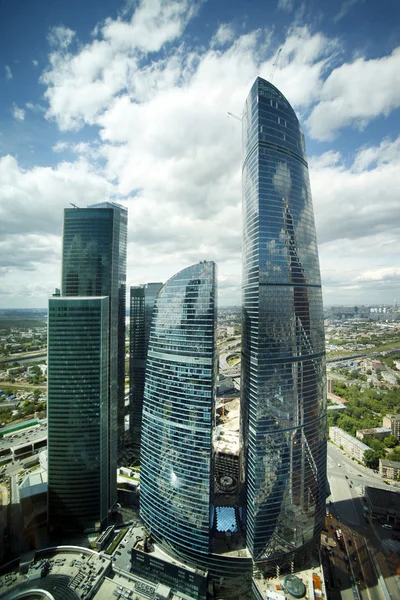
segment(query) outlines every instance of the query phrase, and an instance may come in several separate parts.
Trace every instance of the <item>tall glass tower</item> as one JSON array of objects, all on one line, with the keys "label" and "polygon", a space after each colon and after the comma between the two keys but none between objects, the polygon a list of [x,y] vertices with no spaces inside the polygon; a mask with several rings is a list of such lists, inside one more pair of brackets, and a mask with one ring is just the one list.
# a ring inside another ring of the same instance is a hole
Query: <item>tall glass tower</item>
[{"label": "tall glass tower", "polygon": [[156,299],[151,328],[146,368],[146,375],[142,422],[141,469],[141,495],[140,504],[141,516],[155,539],[161,539],[185,550],[208,554],[210,546],[212,512],[212,431],[214,419],[216,380],[216,264],[204,261],[183,270],[174,276],[161,288]]},{"label": "tall glass tower", "polygon": [[326,472],[326,447],[325,355],[321,283],[314,220],[304,139],[297,117],[285,97],[269,82],[258,77],[250,91],[243,113],[243,299],[241,430],[243,457],[242,480],[246,482],[245,521],[247,547],[255,561],[279,559],[292,554],[318,538],[323,525],[327,487]]},{"label": "tall glass tower", "polygon": [[126,263],[127,243],[127,209],[113,202],[104,202],[85,208],[73,208],[64,210],[62,272],[62,296],[109,296],[109,324],[110,328],[109,345],[109,467],[110,480],[109,493],[109,508],[115,503],[117,498],[116,487],[117,447],[123,435],[125,411],[124,402],[125,352]]},{"label": "tall glass tower", "polygon": [[152,317],[156,297],[163,284],[158,282],[135,286],[130,287],[130,404],[130,433],[134,446],[137,450],[137,454],[139,455],[141,433],[142,412],[145,378],[145,370]]},{"label": "tall glass tower", "polygon": [[108,414],[109,410],[108,395],[109,301],[107,297],[74,298],[54,297],[49,300],[48,329],[48,520],[51,528],[97,530],[107,522],[108,510],[107,500],[109,483],[108,456]]}]

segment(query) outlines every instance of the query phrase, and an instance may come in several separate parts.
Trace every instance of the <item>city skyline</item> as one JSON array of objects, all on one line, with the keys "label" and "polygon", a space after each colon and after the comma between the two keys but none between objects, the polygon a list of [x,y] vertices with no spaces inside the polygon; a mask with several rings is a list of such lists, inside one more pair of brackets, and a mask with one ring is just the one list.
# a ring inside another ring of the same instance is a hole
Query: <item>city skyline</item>
[{"label": "city skyline", "polygon": [[123,203],[132,215],[128,235],[128,284],[137,285],[144,281],[166,281],[173,273],[199,259],[216,260],[220,274],[219,306],[240,305],[240,232],[241,228],[240,151],[241,122],[226,113],[241,114],[242,101],[255,77],[272,78],[302,119],[308,149],[325,304],[391,304],[400,297],[400,276],[397,253],[400,234],[398,212],[400,145],[395,133],[400,121],[398,85],[400,54],[395,26],[400,16],[399,4],[388,0],[382,5],[372,0],[335,1],[322,8],[316,0],[237,3],[151,0],[117,6],[109,0],[81,3],[29,2],[23,22],[14,4],[4,8],[0,41],[3,59],[0,134],[0,241],[3,288],[0,298],[0,308],[45,307],[54,286],[61,254],[61,209],[71,203],[82,207],[107,198]]}]

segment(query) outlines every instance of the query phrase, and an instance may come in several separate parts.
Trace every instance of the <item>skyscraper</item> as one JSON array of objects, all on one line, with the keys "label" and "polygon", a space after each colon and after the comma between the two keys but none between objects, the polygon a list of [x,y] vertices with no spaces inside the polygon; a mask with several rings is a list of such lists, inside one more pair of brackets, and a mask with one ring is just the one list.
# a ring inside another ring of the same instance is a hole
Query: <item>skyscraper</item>
[{"label": "skyscraper", "polygon": [[130,402],[130,433],[134,446],[137,450],[137,457],[139,455],[141,432],[143,398],[144,392],[146,358],[147,354],[153,310],[156,297],[163,284],[161,283],[150,283],[138,286],[131,286],[130,291]]},{"label": "skyscraper", "polygon": [[107,501],[109,482],[108,455],[108,415],[109,409],[108,394],[109,302],[107,297],[76,298],[54,297],[49,300],[48,327],[48,520],[51,528],[98,530],[107,521],[108,509]]},{"label": "skyscraper", "polygon": [[245,522],[247,547],[254,560],[279,559],[292,555],[318,538],[323,525],[327,487],[326,474],[326,441],[325,356],[321,286],[317,246],[304,138],[297,117],[285,97],[269,82],[258,77],[250,91],[243,113],[243,283],[241,437],[243,449],[242,478],[246,485]]},{"label": "skyscraper", "polygon": [[154,537],[166,541],[179,548],[205,554],[209,553],[212,524],[211,498],[212,488],[212,433],[215,409],[216,323],[216,267],[214,263],[204,261],[183,270],[171,278],[160,290],[155,303],[147,359],[142,425],[141,470],[141,493],[140,504],[141,516]]},{"label": "skyscraper", "polygon": [[108,506],[111,507],[116,501],[116,485],[117,447],[123,436],[125,411],[124,402],[125,348],[126,268],[127,232],[127,210],[120,205],[110,202],[104,202],[85,208],[73,208],[64,210],[62,272],[62,296],[109,296],[109,405],[108,420],[109,489]]}]

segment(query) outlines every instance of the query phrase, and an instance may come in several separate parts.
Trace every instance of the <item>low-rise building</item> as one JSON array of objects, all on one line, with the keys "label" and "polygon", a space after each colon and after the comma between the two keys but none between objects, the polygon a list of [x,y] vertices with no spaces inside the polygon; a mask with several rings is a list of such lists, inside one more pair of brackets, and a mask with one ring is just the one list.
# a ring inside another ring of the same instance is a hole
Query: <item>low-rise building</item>
[{"label": "low-rise building", "polygon": [[392,461],[383,459],[379,459],[379,472],[381,476],[385,479],[394,480],[398,480],[400,472],[400,462]]},{"label": "low-rise building", "polygon": [[382,440],[392,434],[391,427],[378,427],[377,428],[373,428],[358,430],[356,432],[356,436],[359,440],[363,440],[369,437],[373,437],[377,439]]},{"label": "low-rise building", "polygon": [[364,454],[366,450],[370,450],[369,447],[340,428],[336,427],[329,427],[329,436],[332,441],[339,446],[341,446],[346,453],[360,461],[364,462]]},{"label": "low-rise building", "polygon": [[327,395],[328,400],[329,400],[334,403],[340,405],[344,405],[348,403],[349,402],[345,399],[332,393],[328,392]]}]

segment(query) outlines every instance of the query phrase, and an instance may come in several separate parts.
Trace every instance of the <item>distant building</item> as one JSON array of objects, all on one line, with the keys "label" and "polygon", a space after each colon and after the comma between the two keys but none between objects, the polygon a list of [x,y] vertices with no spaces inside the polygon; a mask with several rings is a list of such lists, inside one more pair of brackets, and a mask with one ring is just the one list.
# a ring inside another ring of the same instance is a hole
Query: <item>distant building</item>
[{"label": "distant building", "polygon": [[344,405],[348,403],[349,402],[345,399],[332,393],[330,393],[328,392],[327,396],[328,400],[329,400],[334,403],[340,405]]},{"label": "distant building", "polygon": [[400,438],[400,415],[387,414],[383,419],[382,423],[383,427],[386,427],[391,429],[391,433],[397,437],[399,440]]},{"label": "distant building", "polygon": [[327,381],[327,393],[329,393],[333,394],[334,388],[334,380],[332,378],[328,378]]},{"label": "distant building", "polygon": [[79,530],[98,530],[106,523],[108,515],[108,488],[111,477],[116,478],[116,471],[110,475],[108,457],[108,424],[109,408],[108,397],[109,299],[105,297],[54,297],[49,300],[48,325],[48,519],[50,529]]},{"label": "distant building", "polygon": [[392,433],[390,428],[386,427],[378,427],[374,428],[359,430],[356,431],[356,435],[357,439],[361,440],[365,439],[369,437],[373,437],[379,440],[382,440],[387,437]]},{"label": "distant building", "polygon": [[352,436],[343,430],[337,427],[329,427],[329,436],[332,441],[339,446],[342,446],[344,451],[348,453],[351,456],[362,462],[364,461],[364,454],[366,450],[370,450],[369,446],[368,446]]},{"label": "distant building", "polygon": [[159,282],[130,287],[130,360],[129,364],[130,374],[130,399],[129,403],[130,423],[129,427],[132,440],[134,446],[137,450],[137,458],[139,458],[141,433],[143,399],[145,382],[145,371],[149,339],[154,305],[156,297],[163,284]]},{"label": "distant building", "polygon": [[379,459],[379,473],[384,479],[397,480],[399,479],[400,469],[400,462],[393,461],[381,459]]}]

